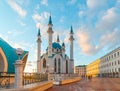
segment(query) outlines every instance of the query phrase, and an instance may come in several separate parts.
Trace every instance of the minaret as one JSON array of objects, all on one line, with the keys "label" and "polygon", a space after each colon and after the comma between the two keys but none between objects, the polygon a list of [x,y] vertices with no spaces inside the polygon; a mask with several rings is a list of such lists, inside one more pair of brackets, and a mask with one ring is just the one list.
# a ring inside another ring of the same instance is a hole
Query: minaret
[{"label": "minaret", "polygon": [[51,16],[50,14],[49,20],[47,34],[48,32],[48,57],[51,57],[52,55],[52,36],[53,32],[52,27],[53,26]]},{"label": "minaret", "polygon": [[70,35],[70,39],[69,37],[70,43],[70,60],[73,61],[74,61],[73,54],[73,40],[74,40],[73,36],[74,32],[73,34],[73,29],[71,25]]},{"label": "minaret", "polygon": [[40,66],[41,67],[40,61],[41,51],[41,39],[40,28],[38,29],[37,42],[37,71],[39,74],[41,70]]},{"label": "minaret", "polygon": [[65,57],[65,45],[63,41],[62,46],[62,53],[64,59]]},{"label": "minaret", "polygon": [[60,42],[59,37],[59,35],[57,35],[57,43],[59,43]]}]

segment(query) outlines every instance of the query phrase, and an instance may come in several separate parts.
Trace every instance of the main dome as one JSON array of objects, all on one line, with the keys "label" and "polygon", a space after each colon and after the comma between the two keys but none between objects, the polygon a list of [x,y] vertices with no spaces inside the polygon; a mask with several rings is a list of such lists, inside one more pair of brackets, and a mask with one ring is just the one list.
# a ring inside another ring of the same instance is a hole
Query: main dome
[{"label": "main dome", "polygon": [[56,42],[53,42],[52,44],[52,48],[57,49],[57,48],[60,49],[62,48],[60,44]]}]

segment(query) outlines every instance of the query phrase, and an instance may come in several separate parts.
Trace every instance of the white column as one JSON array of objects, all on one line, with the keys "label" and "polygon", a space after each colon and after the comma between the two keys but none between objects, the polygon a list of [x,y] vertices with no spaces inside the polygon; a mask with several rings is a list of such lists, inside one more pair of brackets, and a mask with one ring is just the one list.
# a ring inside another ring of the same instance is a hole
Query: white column
[{"label": "white column", "polygon": [[24,86],[23,85],[23,64],[21,60],[17,60],[15,64],[14,63],[15,67],[15,78],[14,87],[17,88]]}]

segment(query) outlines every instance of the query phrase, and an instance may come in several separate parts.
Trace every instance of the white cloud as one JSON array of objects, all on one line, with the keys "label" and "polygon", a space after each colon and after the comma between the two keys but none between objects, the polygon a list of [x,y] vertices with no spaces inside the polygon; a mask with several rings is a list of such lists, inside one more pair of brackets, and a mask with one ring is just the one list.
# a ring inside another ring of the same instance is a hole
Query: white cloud
[{"label": "white cloud", "polygon": [[68,4],[75,4],[77,0],[69,0]]},{"label": "white cloud", "polygon": [[47,26],[46,22],[48,22],[50,14],[47,12],[42,12],[41,15],[37,13],[32,16],[32,17],[36,24],[36,27],[39,28],[40,27],[41,32],[41,36],[46,39],[47,38],[46,35],[47,30]]},{"label": "white cloud", "polygon": [[48,4],[48,0],[41,0],[41,4],[42,4],[47,6]]},{"label": "white cloud", "polygon": [[18,19],[18,23],[22,26],[26,26],[27,25],[23,22],[19,20]]},{"label": "white cloud", "polygon": [[87,0],[87,6],[91,9],[95,9],[103,7],[105,8],[106,4],[107,6],[107,1],[105,0]]},{"label": "white cloud", "polygon": [[8,3],[12,9],[18,13],[21,17],[25,17],[27,13],[24,9],[21,9],[23,8],[19,5],[13,0],[8,0]]},{"label": "white cloud", "polygon": [[78,43],[81,48],[82,52],[87,55],[91,55],[95,53],[96,53],[97,49],[98,50],[97,46],[94,46],[92,43],[91,38],[92,40],[91,36],[86,28],[82,28],[78,30],[76,34],[77,40]]},{"label": "white cloud", "polygon": [[101,36],[101,41],[100,42],[99,49],[104,48],[106,45],[109,49],[109,47],[114,47],[119,45],[120,46],[119,42],[120,44],[120,39],[119,41],[120,37],[120,30],[118,29],[114,29],[111,33],[111,31]]},{"label": "white cloud", "polygon": [[120,25],[119,20],[120,22],[120,18],[118,17],[120,17],[120,13],[117,12],[116,8],[113,7],[113,8],[108,9],[106,13],[102,16],[103,17],[99,19],[99,21],[96,26],[97,29],[100,30],[106,31],[107,30],[112,30],[118,26]]}]

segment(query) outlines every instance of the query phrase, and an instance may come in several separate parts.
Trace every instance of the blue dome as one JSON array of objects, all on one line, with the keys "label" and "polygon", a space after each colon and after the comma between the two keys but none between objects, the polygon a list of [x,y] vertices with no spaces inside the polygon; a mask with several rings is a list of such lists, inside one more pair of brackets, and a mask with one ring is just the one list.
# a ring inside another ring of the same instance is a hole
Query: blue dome
[{"label": "blue dome", "polygon": [[[7,72],[15,72],[14,64],[18,58],[18,55],[16,53],[16,49],[13,48],[6,42],[1,38],[0,39],[0,47],[4,53],[5,56],[7,60],[8,65],[7,70]],[[28,51],[23,51],[23,53],[20,58],[22,60],[27,54],[28,56]],[[26,62],[25,61],[25,63],[26,63]]]},{"label": "blue dome", "polygon": [[59,43],[53,42],[52,44],[52,48],[56,48],[54,49],[58,48],[61,49],[61,45]]}]

